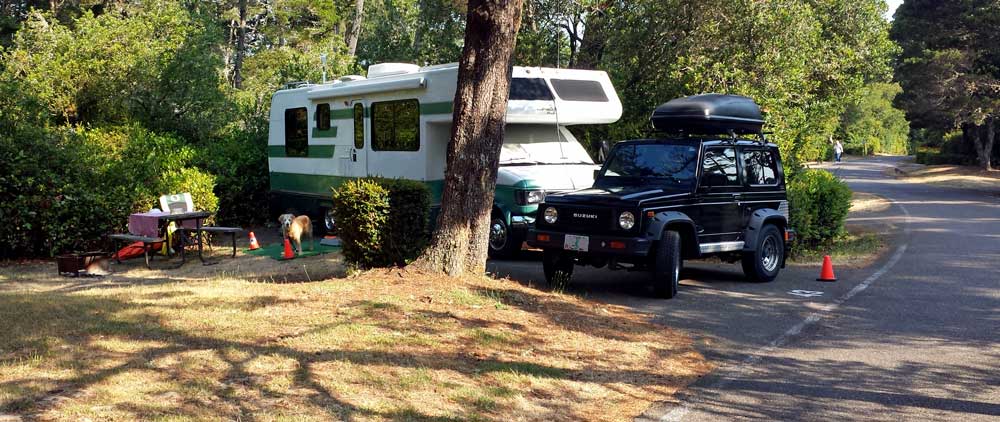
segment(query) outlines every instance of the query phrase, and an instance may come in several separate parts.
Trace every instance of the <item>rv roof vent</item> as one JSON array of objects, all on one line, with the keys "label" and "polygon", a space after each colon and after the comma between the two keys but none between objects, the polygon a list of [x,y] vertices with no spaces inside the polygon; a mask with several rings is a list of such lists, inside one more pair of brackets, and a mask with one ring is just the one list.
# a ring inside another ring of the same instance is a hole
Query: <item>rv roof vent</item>
[{"label": "rv roof vent", "polygon": [[359,75],[347,75],[339,78],[339,81],[344,82],[348,82],[355,81],[363,80],[367,79],[363,76]]},{"label": "rv roof vent", "polygon": [[370,66],[368,70],[368,75],[369,79],[390,76],[414,73],[418,72],[420,69],[419,65],[403,63],[383,63],[379,64],[375,64]]}]

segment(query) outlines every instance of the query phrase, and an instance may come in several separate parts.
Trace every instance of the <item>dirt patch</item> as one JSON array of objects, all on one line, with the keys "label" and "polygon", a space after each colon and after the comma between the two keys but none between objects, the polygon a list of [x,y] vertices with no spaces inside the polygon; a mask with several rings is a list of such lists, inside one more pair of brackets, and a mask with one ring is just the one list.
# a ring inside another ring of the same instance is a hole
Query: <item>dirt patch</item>
[{"label": "dirt patch", "polygon": [[[486,420],[625,421],[643,412],[652,402],[664,400],[712,368],[683,333],[650,322],[650,316],[568,295],[534,289],[509,280],[484,278],[452,279],[399,270],[366,272],[355,276],[308,283],[271,283],[239,276],[270,272],[272,266],[303,264],[299,262],[256,261],[243,257],[213,266],[191,263],[177,270],[130,268],[103,279],[67,279],[55,275],[54,264],[14,265],[0,268],[0,361],[0,414],[18,414],[41,420],[148,420],[168,417],[180,420],[237,419],[281,420],[428,421]],[[336,265],[340,258],[331,258],[316,265]]]},{"label": "dirt patch", "polygon": [[868,193],[858,192],[854,192],[852,196],[850,211],[852,213],[865,213],[880,212],[888,210],[891,206],[891,202],[880,196]]},{"label": "dirt patch", "polygon": [[912,183],[917,183],[984,191],[1000,195],[1000,170],[986,171],[976,167],[949,165],[936,165],[930,166],[913,163],[905,163],[885,171],[887,175]]}]

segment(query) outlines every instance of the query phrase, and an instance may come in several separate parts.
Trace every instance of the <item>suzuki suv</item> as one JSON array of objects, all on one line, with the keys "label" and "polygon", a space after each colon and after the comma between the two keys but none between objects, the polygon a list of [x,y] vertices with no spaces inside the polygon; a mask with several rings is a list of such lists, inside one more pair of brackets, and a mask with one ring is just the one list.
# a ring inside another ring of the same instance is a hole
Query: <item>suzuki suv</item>
[{"label": "suzuki suv", "polygon": [[[761,131],[763,122],[758,106],[747,97],[709,94],[674,100],[658,107],[652,118],[653,126],[664,134],[655,138],[620,142],[613,147],[592,188],[548,196],[540,206],[535,228],[529,232],[528,243],[544,250],[543,266],[547,282],[568,281],[576,265],[648,271],[655,290],[660,297],[671,298],[676,295],[683,260],[716,256],[728,262],[741,262],[746,277],[754,281],[772,281],[783,267],[794,233],[789,226],[789,211],[780,154],[777,146],[765,140]],[[722,132],[723,136],[703,135]]]}]

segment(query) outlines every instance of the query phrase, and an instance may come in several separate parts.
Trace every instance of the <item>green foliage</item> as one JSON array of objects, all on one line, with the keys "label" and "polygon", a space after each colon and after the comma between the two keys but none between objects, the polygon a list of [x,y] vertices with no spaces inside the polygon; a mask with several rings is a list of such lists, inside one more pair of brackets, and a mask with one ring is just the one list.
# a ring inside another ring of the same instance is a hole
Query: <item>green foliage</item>
[{"label": "green foliage", "polygon": [[67,131],[46,131],[33,128],[22,129],[10,136],[0,136],[0,167],[8,169],[0,179],[0,193],[13,200],[0,203],[0,215],[8,224],[0,226],[0,256],[7,258],[25,256],[50,256],[66,250],[90,249],[100,246],[101,237],[109,232],[125,230],[129,213],[158,208],[158,196],[170,193],[191,192],[196,208],[214,212],[219,204],[213,192],[215,177],[191,166],[193,150],[174,137],[154,134],[136,125],[115,128]]},{"label": "green foliage", "polygon": [[[640,137],[649,129],[648,118],[655,106],[672,98],[708,92],[740,94],[754,98],[766,110],[767,130],[772,132],[787,161],[806,162],[825,155],[829,138],[838,127],[839,117],[848,103],[862,92],[866,83],[889,80],[890,61],[897,48],[888,38],[889,23],[881,16],[886,6],[882,0],[845,1],[839,0],[775,0],[734,2],[719,0],[656,0],[604,1],[530,0],[526,2],[525,23],[519,36],[518,64],[554,66],[556,60],[571,67],[606,69],[625,104],[623,119],[614,125],[576,129],[580,139],[617,140]],[[561,40],[552,39],[552,33],[560,33]],[[573,28],[586,27],[581,35]]]},{"label": "green foliage", "polygon": [[[987,129],[980,128],[993,119],[1000,118],[1000,40],[1000,34],[996,29],[1000,24],[1000,0],[964,0],[954,1],[908,0],[898,8],[893,22],[892,36],[903,49],[894,74],[904,90],[897,101],[915,127],[936,135],[959,129],[967,132],[972,142],[986,145],[990,143]],[[980,165],[988,167],[987,149],[970,148],[959,153],[980,159]],[[931,141],[939,140],[938,136],[932,136]]]},{"label": "green foliage", "polygon": [[382,263],[382,239],[388,218],[390,202],[388,190],[372,179],[357,179],[343,183],[333,191],[333,211],[345,259],[364,268],[378,266]]},{"label": "green foliage", "polygon": [[5,56],[7,62],[2,79],[20,81],[24,89],[46,106],[56,122],[92,124],[120,124],[135,121],[155,130],[172,131],[192,139],[199,139],[218,130],[227,120],[228,110],[216,71],[223,62],[212,42],[219,37],[214,24],[203,16],[190,13],[175,2],[159,1],[145,7],[129,7],[127,11],[106,13],[97,16],[87,11],[69,25],[62,24],[50,14],[33,13],[16,36],[13,46]]},{"label": "green foliage", "polygon": [[215,193],[219,202],[219,211],[217,222],[223,225],[244,227],[264,223],[268,215],[260,211],[266,207],[269,182],[266,142],[266,135],[247,132],[235,132],[223,138],[206,144],[198,149],[195,160],[199,167],[216,177]]},{"label": "green foliage", "polygon": [[800,245],[809,248],[827,244],[843,233],[844,225],[851,203],[852,192],[845,183],[824,170],[809,169],[801,171],[788,183],[787,190],[790,203],[791,224],[798,232]]},{"label": "green foliage", "polygon": [[904,155],[908,152],[910,128],[903,111],[893,107],[892,101],[902,90],[898,84],[875,83],[866,86],[864,94],[856,102],[850,103],[841,118],[840,135],[844,140],[845,149],[851,153],[860,154],[886,153],[891,154]]},{"label": "green foliage", "polygon": [[333,191],[333,210],[346,259],[364,268],[404,265],[417,257],[427,246],[430,199],[430,192],[423,183],[413,181],[393,179],[367,178],[347,181]]}]

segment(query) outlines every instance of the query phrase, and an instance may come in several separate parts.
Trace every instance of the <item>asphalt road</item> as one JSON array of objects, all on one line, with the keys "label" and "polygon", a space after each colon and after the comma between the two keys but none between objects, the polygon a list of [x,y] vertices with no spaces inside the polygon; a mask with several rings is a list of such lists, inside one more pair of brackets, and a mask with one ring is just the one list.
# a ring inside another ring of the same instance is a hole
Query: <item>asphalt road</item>
[{"label": "asphalt road", "polygon": [[[686,330],[698,340],[699,349],[720,366],[680,395],[680,402],[656,405],[639,420],[698,421],[745,419],[772,420],[894,420],[955,421],[1000,420],[1000,197],[986,193],[905,183],[882,174],[899,158],[882,158],[831,165],[831,170],[858,191],[880,195],[894,202],[889,211],[851,216],[854,224],[890,225],[891,247],[884,257],[864,269],[837,269],[837,283],[817,283],[818,267],[787,267],[774,282],[763,284],[744,282],[738,265],[686,262],[680,294],[673,300],[656,300],[646,289],[643,274],[578,268],[570,288],[575,293],[657,315],[658,323]],[[540,284],[544,281],[539,261],[530,259],[490,262],[490,271],[526,282]]]}]

